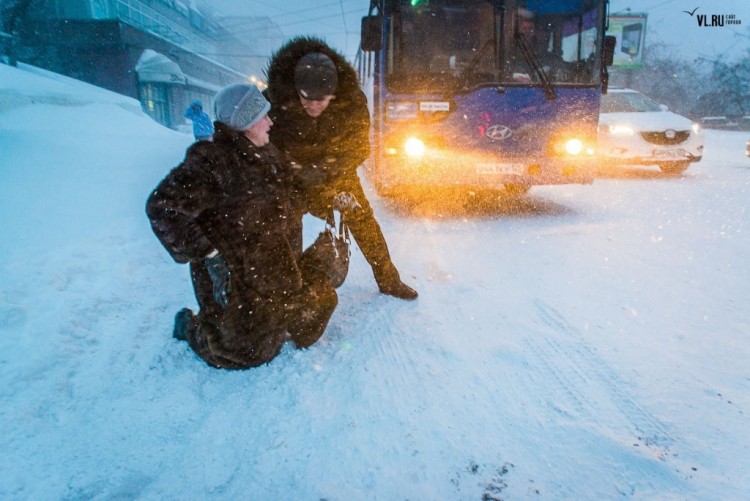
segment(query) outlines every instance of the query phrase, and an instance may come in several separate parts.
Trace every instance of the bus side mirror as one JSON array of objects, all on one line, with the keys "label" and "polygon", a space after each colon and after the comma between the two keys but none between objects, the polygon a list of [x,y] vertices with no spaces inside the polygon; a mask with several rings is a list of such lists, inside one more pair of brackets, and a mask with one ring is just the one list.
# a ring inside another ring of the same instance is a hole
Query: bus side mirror
[{"label": "bus side mirror", "polygon": [[616,41],[617,40],[615,36],[605,36],[602,57],[603,64],[606,66],[611,66],[613,63]]},{"label": "bus side mirror", "polygon": [[381,36],[382,16],[367,16],[362,18],[361,29],[361,50],[368,52],[379,51],[381,48]]}]

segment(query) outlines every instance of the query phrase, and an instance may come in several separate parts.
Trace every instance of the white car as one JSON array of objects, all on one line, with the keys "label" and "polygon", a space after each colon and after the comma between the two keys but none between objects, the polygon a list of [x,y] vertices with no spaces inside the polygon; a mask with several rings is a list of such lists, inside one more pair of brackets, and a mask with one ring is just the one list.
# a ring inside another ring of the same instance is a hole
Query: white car
[{"label": "white car", "polygon": [[668,111],[666,106],[660,105],[642,93],[628,89],[610,89],[608,93],[602,96],[599,121],[598,142],[598,151],[601,158],[608,163],[619,164],[658,165],[664,173],[679,174],[688,168],[691,163],[700,161],[703,154],[704,140],[700,125],[680,115]]}]

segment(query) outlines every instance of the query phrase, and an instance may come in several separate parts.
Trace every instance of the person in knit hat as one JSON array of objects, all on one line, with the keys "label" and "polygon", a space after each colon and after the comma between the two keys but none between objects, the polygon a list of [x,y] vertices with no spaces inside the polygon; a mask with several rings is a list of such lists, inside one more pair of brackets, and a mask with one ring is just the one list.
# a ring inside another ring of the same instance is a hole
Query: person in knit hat
[{"label": "person in knit hat", "polygon": [[269,140],[272,123],[268,116],[270,104],[254,84],[232,84],[220,90],[214,99],[215,130],[213,142],[197,142],[189,147],[184,160],[166,176],[148,198],[146,212],[156,236],[176,263],[189,263],[192,283],[199,308],[197,315],[185,307],[175,317],[173,337],[186,341],[196,354],[214,368],[245,369],[263,364],[275,358],[287,336],[300,348],[309,347],[322,335],[337,304],[336,291],[324,274],[306,265],[290,242],[301,241],[301,221],[291,221],[290,202],[291,172]]},{"label": "person in knit hat", "polygon": [[391,258],[387,243],[364,192],[357,170],[369,155],[370,124],[366,98],[361,90],[356,72],[344,57],[320,39],[313,37],[296,37],[287,42],[273,54],[267,70],[268,86],[266,92],[272,104],[270,115],[276,124],[271,133],[271,139],[287,160],[293,163],[294,185],[293,203],[296,210],[319,217],[325,217],[336,193],[345,192],[354,196],[361,207],[346,217],[352,234],[372,270],[376,282],[381,293],[407,300],[417,299],[418,293],[403,281]]},{"label": "person in knit hat", "polygon": [[208,114],[203,109],[203,105],[200,100],[196,100],[183,112],[183,116],[187,119],[192,121],[194,137],[196,141],[210,141],[214,132],[214,126]]}]

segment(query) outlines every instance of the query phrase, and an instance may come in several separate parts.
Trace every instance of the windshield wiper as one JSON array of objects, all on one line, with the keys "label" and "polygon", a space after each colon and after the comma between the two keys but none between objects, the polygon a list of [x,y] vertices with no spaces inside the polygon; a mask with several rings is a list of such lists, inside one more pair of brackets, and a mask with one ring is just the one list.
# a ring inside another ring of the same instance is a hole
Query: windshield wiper
[{"label": "windshield wiper", "polygon": [[487,50],[493,43],[493,39],[489,38],[491,39],[486,40],[476,55],[470,60],[465,69],[464,72],[465,75],[470,75],[476,65],[481,61],[485,54]]},{"label": "windshield wiper", "polygon": [[524,56],[527,63],[538,77],[544,88],[546,97],[551,100],[556,98],[556,94],[546,73],[540,63],[537,57],[525,37],[522,33],[516,33],[515,38],[517,44]]},{"label": "windshield wiper", "polygon": [[[494,40],[491,38],[486,40],[479,50],[467,64],[465,68],[461,71],[461,75],[458,79],[458,87],[464,90],[468,90],[468,89],[474,69],[486,54],[488,49],[493,46]],[[481,86],[497,85],[499,83],[497,72],[492,77],[496,80],[492,82],[487,82],[475,83],[474,88]]]}]

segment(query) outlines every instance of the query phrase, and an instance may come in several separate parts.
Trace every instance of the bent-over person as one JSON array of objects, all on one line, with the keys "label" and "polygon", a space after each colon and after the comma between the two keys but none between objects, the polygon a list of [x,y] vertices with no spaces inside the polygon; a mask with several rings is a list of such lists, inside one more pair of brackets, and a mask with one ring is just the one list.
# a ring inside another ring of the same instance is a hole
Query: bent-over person
[{"label": "bent-over person", "polygon": [[370,153],[369,139],[370,125],[366,97],[360,89],[356,72],[344,57],[319,39],[311,37],[298,37],[288,42],[273,55],[269,64],[267,93],[272,104],[270,115],[276,124],[271,133],[271,139],[288,161],[294,162],[294,208],[303,213],[308,212],[323,219],[330,209],[332,197],[338,192],[351,193],[362,207],[346,217],[350,230],[372,270],[380,292],[402,299],[412,300],[419,296],[414,289],[402,282],[399,272],[392,261],[386,241],[362,187],[357,170]]}]

